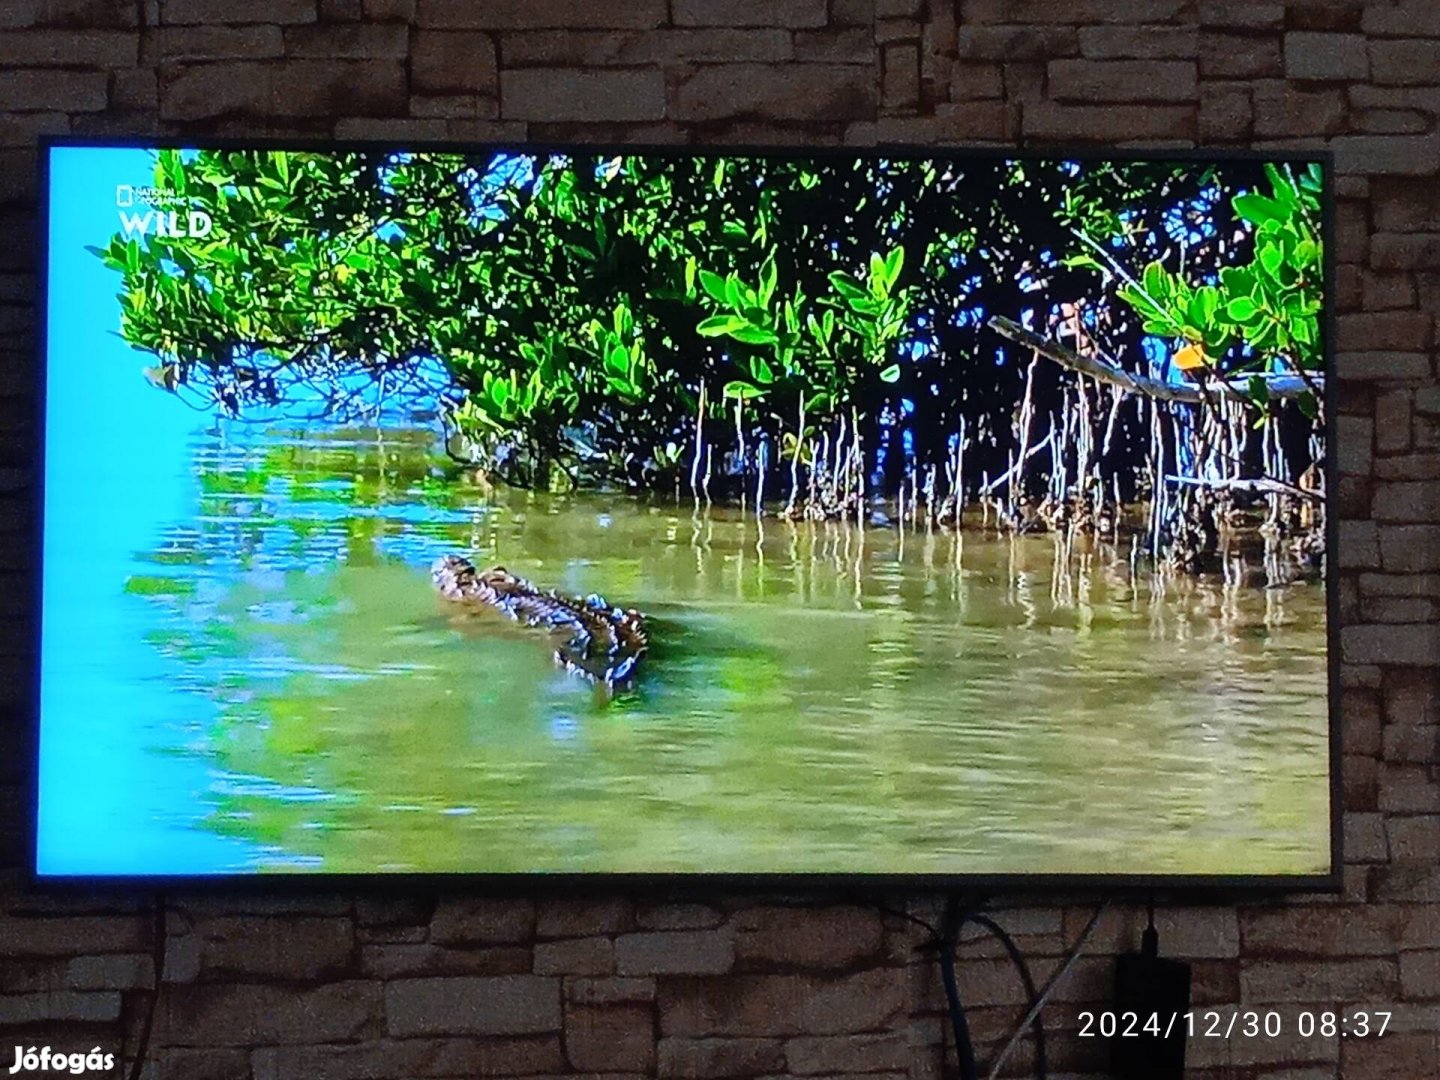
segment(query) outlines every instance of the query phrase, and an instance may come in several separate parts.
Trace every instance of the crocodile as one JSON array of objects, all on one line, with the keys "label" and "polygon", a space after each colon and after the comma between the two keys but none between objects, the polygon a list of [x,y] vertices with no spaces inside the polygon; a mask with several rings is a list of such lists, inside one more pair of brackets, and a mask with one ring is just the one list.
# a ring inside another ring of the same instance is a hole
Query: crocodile
[{"label": "crocodile", "polygon": [[544,591],[500,565],[479,571],[467,558],[449,554],[433,563],[431,577],[442,597],[456,603],[491,608],[524,625],[545,628],[558,638],[554,653],[555,662],[565,670],[611,691],[631,684],[648,647],[648,634],[642,613],[612,606],[595,593],[582,599],[562,596],[553,590]]}]

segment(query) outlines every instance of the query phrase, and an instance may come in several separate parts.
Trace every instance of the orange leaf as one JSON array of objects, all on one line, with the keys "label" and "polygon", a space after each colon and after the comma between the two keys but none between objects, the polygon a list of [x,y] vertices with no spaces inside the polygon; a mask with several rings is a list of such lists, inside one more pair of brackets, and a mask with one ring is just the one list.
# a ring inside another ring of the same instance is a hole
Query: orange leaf
[{"label": "orange leaf", "polygon": [[1176,367],[1183,371],[1187,371],[1206,366],[1209,361],[1200,345],[1191,344],[1181,349],[1174,354],[1173,361]]}]

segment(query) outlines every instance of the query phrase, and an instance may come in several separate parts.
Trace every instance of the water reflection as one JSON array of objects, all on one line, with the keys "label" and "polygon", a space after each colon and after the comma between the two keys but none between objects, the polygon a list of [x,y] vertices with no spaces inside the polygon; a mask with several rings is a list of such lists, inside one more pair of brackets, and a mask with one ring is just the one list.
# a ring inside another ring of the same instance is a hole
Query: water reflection
[{"label": "water reflection", "polygon": [[[167,677],[137,684],[136,693],[186,698],[185,718],[163,729],[156,752],[205,762],[212,782],[192,794],[202,830],[233,840],[230,868],[358,871],[734,871],[1298,873],[1328,865],[1323,589],[1317,583],[1258,589],[1238,575],[1195,581],[1137,574],[1128,546],[1064,547],[1052,539],[798,523],[611,495],[559,496],[491,490],[448,476],[432,455],[429,432],[350,431],[317,438],[288,433],[202,436],[193,448],[200,512],[172,526],[126,587],[140,598],[130,627],[165,658]],[[651,615],[654,652],[637,690],[609,703],[555,668],[532,632],[458,614],[436,599],[424,571],[432,558],[456,550],[573,593],[598,592]]]}]

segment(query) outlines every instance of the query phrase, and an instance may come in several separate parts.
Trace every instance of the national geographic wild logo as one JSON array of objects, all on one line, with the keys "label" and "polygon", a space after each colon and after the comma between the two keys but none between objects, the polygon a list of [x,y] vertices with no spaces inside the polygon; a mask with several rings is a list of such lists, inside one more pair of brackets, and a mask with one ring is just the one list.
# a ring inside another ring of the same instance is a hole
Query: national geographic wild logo
[{"label": "national geographic wild logo", "polygon": [[121,184],[116,186],[116,204],[122,232],[127,239],[144,236],[203,238],[211,232],[214,224],[209,213],[194,206],[193,200],[185,196],[150,186]]}]

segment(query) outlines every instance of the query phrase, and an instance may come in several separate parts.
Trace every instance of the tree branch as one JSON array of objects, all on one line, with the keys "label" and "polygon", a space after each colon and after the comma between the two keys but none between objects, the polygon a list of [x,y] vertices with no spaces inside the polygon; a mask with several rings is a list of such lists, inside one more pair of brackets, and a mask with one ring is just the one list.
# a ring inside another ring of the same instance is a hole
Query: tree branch
[{"label": "tree branch", "polygon": [[[1083,373],[1131,392],[1155,399],[1200,405],[1205,400],[1197,385],[1174,384],[1150,377],[1126,371],[1110,361],[1079,355],[1066,347],[1032,332],[1004,316],[994,315],[986,324],[998,334],[1035,351],[1064,367]],[[1306,380],[1292,375],[1261,376],[1271,397],[1283,399],[1296,397],[1310,389]],[[1249,380],[1230,380],[1214,379],[1210,384],[1226,397],[1250,404],[1246,388]]]},{"label": "tree branch", "polygon": [[1216,479],[1182,476],[1166,476],[1165,481],[1193,486],[1271,494],[1281,494],[1320,503],[1324,503],[1324,496],[1322,492],[1308,490],[1276,480],[1268,478],[1252,478]]}]

